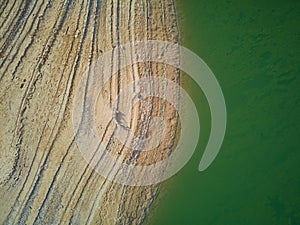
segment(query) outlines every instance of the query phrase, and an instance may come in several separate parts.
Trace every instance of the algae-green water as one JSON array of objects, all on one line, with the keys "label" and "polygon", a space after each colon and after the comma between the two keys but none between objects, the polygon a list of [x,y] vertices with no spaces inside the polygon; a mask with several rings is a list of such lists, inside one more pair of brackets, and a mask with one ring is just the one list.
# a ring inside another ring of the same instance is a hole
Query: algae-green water
[{"label": "algae-green water", "polygon": [[201,134],[198,146],[192,158],[180,172],[162,184],[161,194],[151,208],[145,224],[150,225],[291,225],[300,224],[300,65],[300,1],[294,0],[277,1],[229,0],[224,1],[182,0],[176,2],[180,20],[182,45],[189,48],[202,58],[210,67],[221,85],[227,106],[227,132],[220,153],[210,167],[202,173],[197,169],[207,141],[210,127],[209,110],[204,95],[194,82],[188,81],[188,90],[197,105],[201,122]]}]

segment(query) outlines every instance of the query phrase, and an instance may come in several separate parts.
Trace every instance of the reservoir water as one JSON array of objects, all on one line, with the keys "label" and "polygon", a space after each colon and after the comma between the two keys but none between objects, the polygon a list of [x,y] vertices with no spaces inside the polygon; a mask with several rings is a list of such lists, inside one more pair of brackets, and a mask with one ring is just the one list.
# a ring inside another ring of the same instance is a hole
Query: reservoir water
[{"label": "reservoir water", "polygon": [[198,108],[201,124],[201,134],[197,149],[188,164],[177,174],[163,184],[158,200],[151,208],[146,224],[151,225],[251,225],[258,224],[269,225],[293,225],[300,224],[300,117],[300,27],[300,1],[289,0],[283,1],[222,0],[216,1],[192,0],[177,0],[177,7],[181,28],[182,45],[189,48],[202,58],[210,67],[221,85],[226,102],[228,118],[226,135],[220,152],[213,164],[202,173],[197,170],[202,155],[209,135],[210,125],[209,111],[205,97],[197,85],[190,80],[186,81],[187,88]]}]

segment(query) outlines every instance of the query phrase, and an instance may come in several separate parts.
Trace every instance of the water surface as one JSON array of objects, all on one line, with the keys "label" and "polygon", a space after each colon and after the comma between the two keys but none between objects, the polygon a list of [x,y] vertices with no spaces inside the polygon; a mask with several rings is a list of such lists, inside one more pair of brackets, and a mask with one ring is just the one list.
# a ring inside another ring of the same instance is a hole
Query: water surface
[{"label": "water surface", "polygon": [[197,168],[208,138],[210,119],[206,101],[201,91],[195,83],[189,82],[189,90],[197,104],[201,121],[201,138],[197,149],[190,162],[175,176],[164,183],[158,203],[153,204],[146,225],[230,225],[241,224],[245,225],[262,224],[279,225],[300,224],[300,143],[299,139],[300,121],[300,69],[299,64],[300,60],[300,2],[291,0],[283,1],[261,1],[243,0],[229,1],[180,0],[177,5],[181,21],[183,45],[197,53],[213,70],[223,90],[228,110],[228,123],[226,136],[220,153],[212,165],[203,173],[198,172]]}]

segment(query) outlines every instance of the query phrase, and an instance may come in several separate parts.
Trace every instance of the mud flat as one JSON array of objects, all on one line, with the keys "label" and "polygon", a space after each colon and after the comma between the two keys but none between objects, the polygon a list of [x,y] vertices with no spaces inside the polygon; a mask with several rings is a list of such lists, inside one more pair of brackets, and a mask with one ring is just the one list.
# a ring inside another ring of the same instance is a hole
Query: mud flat
[{"label": "mud flat", "polygon": [[[83,157],[76,144],[72,116],[76,91],[87,68],[103,54],[121,44],[142,40],[160,40],[178,43],[179,37],[174,1],[152,0],[140,1],[136,0],[88,1],[13,1],[3,0],[0,6],[0,128],[0,224],[142,224],[148,212],[149,207],[158,193],[159,185],[152,185],[141,187],[128,186],[108,181],[93,170]],[[143,100],[133,106],[132,111],[126,113],[127,124],[135,135],[147,137],[153,135],[148,131],[153,117],[160,117],[167,124],[164,141],[154,151],[136,154],[114,138],[115,123],[109,121],[105,111],[101,110],[101,106],[106,105],[112,107],[111,101],[115,101],[120,90],[141,77],[154,76],[165,77],[179,83],[180,75],[178,70],[168,65],[146,62],[133,65],[119,72],[105,84],[101,94],[104,100],[96,103],[95,120],[99,125],[98,134],[109,152],[117,158],[121,156],[127,163],[138,164],[150,164],[168,156],[176,143],[179,123],[175,108],[163,100],[152,97]],[[139,89],[132,88],[132,92],[139,94]]]}]

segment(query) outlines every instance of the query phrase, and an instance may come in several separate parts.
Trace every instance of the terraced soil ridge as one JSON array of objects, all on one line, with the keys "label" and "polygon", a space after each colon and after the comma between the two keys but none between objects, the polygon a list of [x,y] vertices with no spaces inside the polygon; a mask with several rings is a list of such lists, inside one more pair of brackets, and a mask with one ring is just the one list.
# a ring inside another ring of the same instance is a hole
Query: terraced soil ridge
[{"label": "terraced soil ridge", "polygon": [[[115,48],[119,45],[141,40],[159,40],[179,43],[179,34],[175,4],[170,0],[86,0],[78,1],[68,0],[14,1],[2,0],[0,7],[0,152],[0,224],[140,224],[144,222],[150,206],[158,193],[159,185],[140,187],[127,186],[111,182],[95,172],[84,159],[76,144],[72,116],[76,91],[87,68],[105,52]],[[95,113],[98,126],[98,134],[109,152],[117,158],[122,155],[126,163],[147,165],[167,157],[174,148],[180,124],[175,108],[162,99],[151,97],[133,105],[131,112],[126,112],[126,125],[138,136],[147,137],[151,136],[150,128],[154,117],[159,117],[168,125],[165,129],[165,140],[153,151],[147,153],[131,151],[113,136],[117,125],[101,110],[101,106],[106,105],[113,108],[112,102],[116,101],[120,90],[141,77],[158,76],[170,79],[177,83],[180,83],[180,73],[177,69],[163,63],[145,62],[132,65],[119,72],[105,84],[101,94],[104,100],[97,102]],[[141,91],[134,85],[131,91],[137,95]],[[165,87],[150,87],[159,89],[163,94]],[[117,107],[123,108],[120,101]],[[174,89],[174,95],[179,94]]]}]

